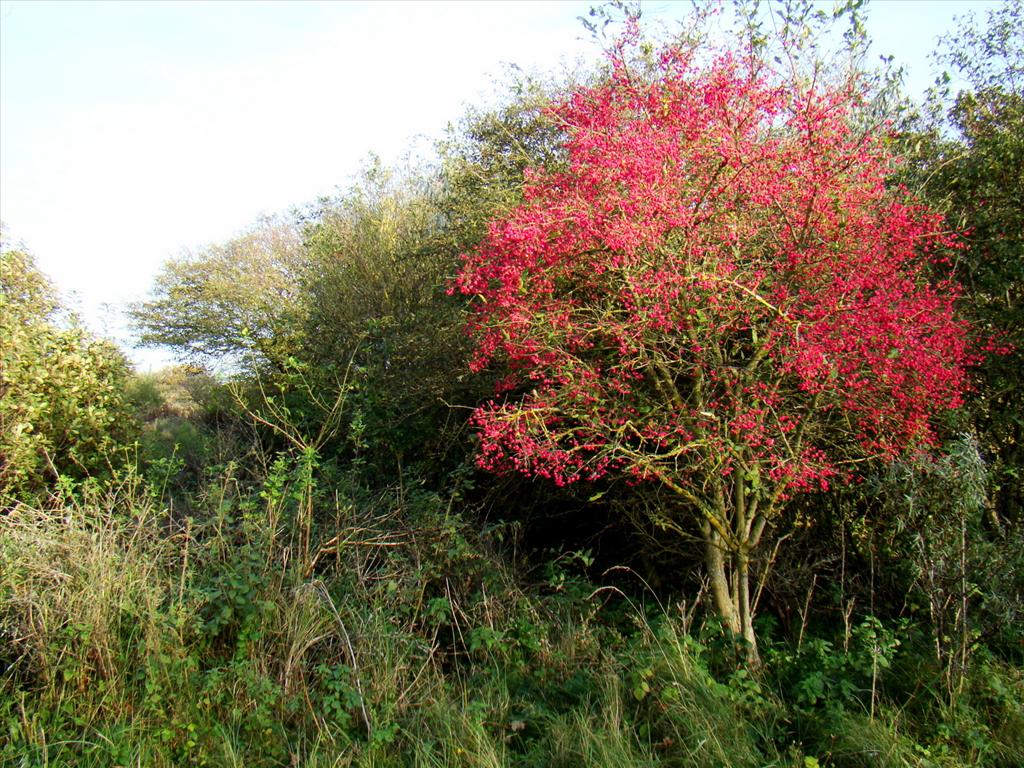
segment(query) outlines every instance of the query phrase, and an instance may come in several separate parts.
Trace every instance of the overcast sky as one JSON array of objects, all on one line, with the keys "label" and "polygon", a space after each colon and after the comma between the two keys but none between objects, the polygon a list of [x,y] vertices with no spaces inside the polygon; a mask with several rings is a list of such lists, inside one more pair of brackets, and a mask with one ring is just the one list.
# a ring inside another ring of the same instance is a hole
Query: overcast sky
[{"label": "overcast sky", "polygon": [[[264,214],[284,211],[342,187],[371,151],[392,162],[416,145],[424,152],[472,104],[488,100],[507,63],[547,72],[579,58],[592,61],[599,53],[578,21],[592,2],[68,2],[0,0],[0,216],[11,239],[23,242],[95,329],[127,341],[117,316],[124,303],[143,298],[163,261],[187,248],[227,239]],[[988,2],[875,0],[869,7],[869,30],[877,53],[890,53],[907,68],[909,91],[921,94],[933,75],[927,58],[938,36],[952,28],[954,16],[994,6]],[[666,18],[683,14],[687,4],[646,3],[646,15]],[[131,353],[144,369],[168,360],[159,353]]]}]

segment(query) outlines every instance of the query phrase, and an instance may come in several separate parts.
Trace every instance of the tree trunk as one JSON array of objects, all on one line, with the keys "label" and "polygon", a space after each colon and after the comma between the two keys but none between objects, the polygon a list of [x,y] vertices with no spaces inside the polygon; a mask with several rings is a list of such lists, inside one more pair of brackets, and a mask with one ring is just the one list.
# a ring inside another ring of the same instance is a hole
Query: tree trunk
[{"label": "tree trunk", "polygon": [[705,531],[705,563],[709,577],[711,594],[716,613],[724,626],[737,638],[743,637],[747,662],[751,668],[757,668],[760,663],[753,623],[750,588],[749,559],[745,552],[729,553],[724,549],[719,536],[712,531]]},{"label": "tree trunk", "polygon": [[741,634],[740,618],[736,610],[726,568],[726,554],[716,533],[705,537],[705,558],[715,610],[725,627],[737,636]]},{"label": "tree trunk", "polygon": [[745,550],[741,550],[736,556],[738,575],[738,596],[741,633],[747,645],[746,649],[748,664],[753,668],[757,668],[760,663],[753,623],[753,615],[750,592],[749,567],[749,558]]}]

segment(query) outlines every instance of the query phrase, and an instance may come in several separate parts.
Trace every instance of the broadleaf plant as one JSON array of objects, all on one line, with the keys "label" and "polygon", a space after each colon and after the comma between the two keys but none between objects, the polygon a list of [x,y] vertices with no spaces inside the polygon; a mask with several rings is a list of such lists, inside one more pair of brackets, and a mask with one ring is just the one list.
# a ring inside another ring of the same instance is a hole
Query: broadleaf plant
[{"label": "broadleaf plant", "polygon": [[475,410],[482,467],[547,478],[559,484],[617,478],[662,490],[654,522],[667,531],[701,537],[715,608],[726,627],[745,639],[756,663],[751,567],[769,530],[792,496],[852,480],[865,462],[888,461],[934,442],[933,416],[960,406],[972,353],[967,326],[954,315],[957,286],[928,279],[960,244],[933,212],[887,182],[895,167],[885,127],[877,123],[855,79],[825,86],[791,76],[768,65],[756,50],[726,51],[709,58],[695,48],[669,47],[651,57],[642,74],[630,67],[631,40],[614,48],[609,77],[595,86],[574,90],[554,111],[563,128],[568,167],[557,172],[534,167],[525,173],[523,204],[492,221],[481,245],[466,255],[454,287],[475,299],[469,327],[476,344],[475,369],[498,363],[510,370],[496,397]]}]

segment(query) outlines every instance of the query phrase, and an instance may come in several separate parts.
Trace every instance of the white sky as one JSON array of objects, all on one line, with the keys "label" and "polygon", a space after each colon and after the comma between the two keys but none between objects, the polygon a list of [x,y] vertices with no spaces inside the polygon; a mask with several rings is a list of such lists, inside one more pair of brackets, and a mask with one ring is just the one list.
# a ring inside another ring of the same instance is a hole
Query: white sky
[{"label": "white sky", "polygon": [[[343,187],[371,151],[392,162],[417,144],[425,149],[472,104],[488,101],[506,63],[548,72],[580,57],[592,61],[599,53],[578,21],[592,2],[53,2],[0,0],[0,216],[11,239],[23,242],[94,329],[127,341],[118,313],[125,303],[143,298],[162,262],[186,248],[227,239],[245,229],[261,214],[285,211]],[[952,28],[954,16],[993,7],[991,2],[952,0],[875,0],[868,9],[868,28],[877,52],[893,54],[908,70],[909,92],[920,95],[933,76],[927,58],[938,36]],[[645,15],[667,17],[684,14],[687,3],[646,3]],[[170,360],[163,353],[135,350],[131,356],[144,369]]]}]

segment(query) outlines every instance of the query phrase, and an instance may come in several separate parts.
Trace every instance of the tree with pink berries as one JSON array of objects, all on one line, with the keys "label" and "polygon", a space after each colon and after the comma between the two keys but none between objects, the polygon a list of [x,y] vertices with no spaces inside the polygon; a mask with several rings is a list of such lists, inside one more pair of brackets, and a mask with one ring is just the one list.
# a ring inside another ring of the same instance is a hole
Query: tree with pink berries
[{"label": "tree with pink berries", "polygon": [[572,92],[553,112],[564,128],[567,163],[558,173],[539,168],[526,172],[522,204],[491,222],[485,240],[464,258],[456,288],[474,299],[469,328],[476,342],[475,368],[499,362],[510,371],[499,392],[472,416],[481,440],[480,466],[550,479],[558,484],[619,478],[663,490],[653,522],[669,535],[699,535],[715,610],[725,626],[747,641],[751,661],[757,661],[752,576],[771,530],[793,496],[851,480],[873,462],[886,462],[934,442],[932,417],[960,405],[971,353],[966,326],[954,314],[957,287],[928,279],[958,243],[937,215],[885,182],[895,166],[884,131],[864,129],[861,96],[854,86],[821,87],[780,77],[754,55],[727,52],[707,61],[688,49],[666,49],[642,76],[630,70],[621,46],[604,83]]}]

